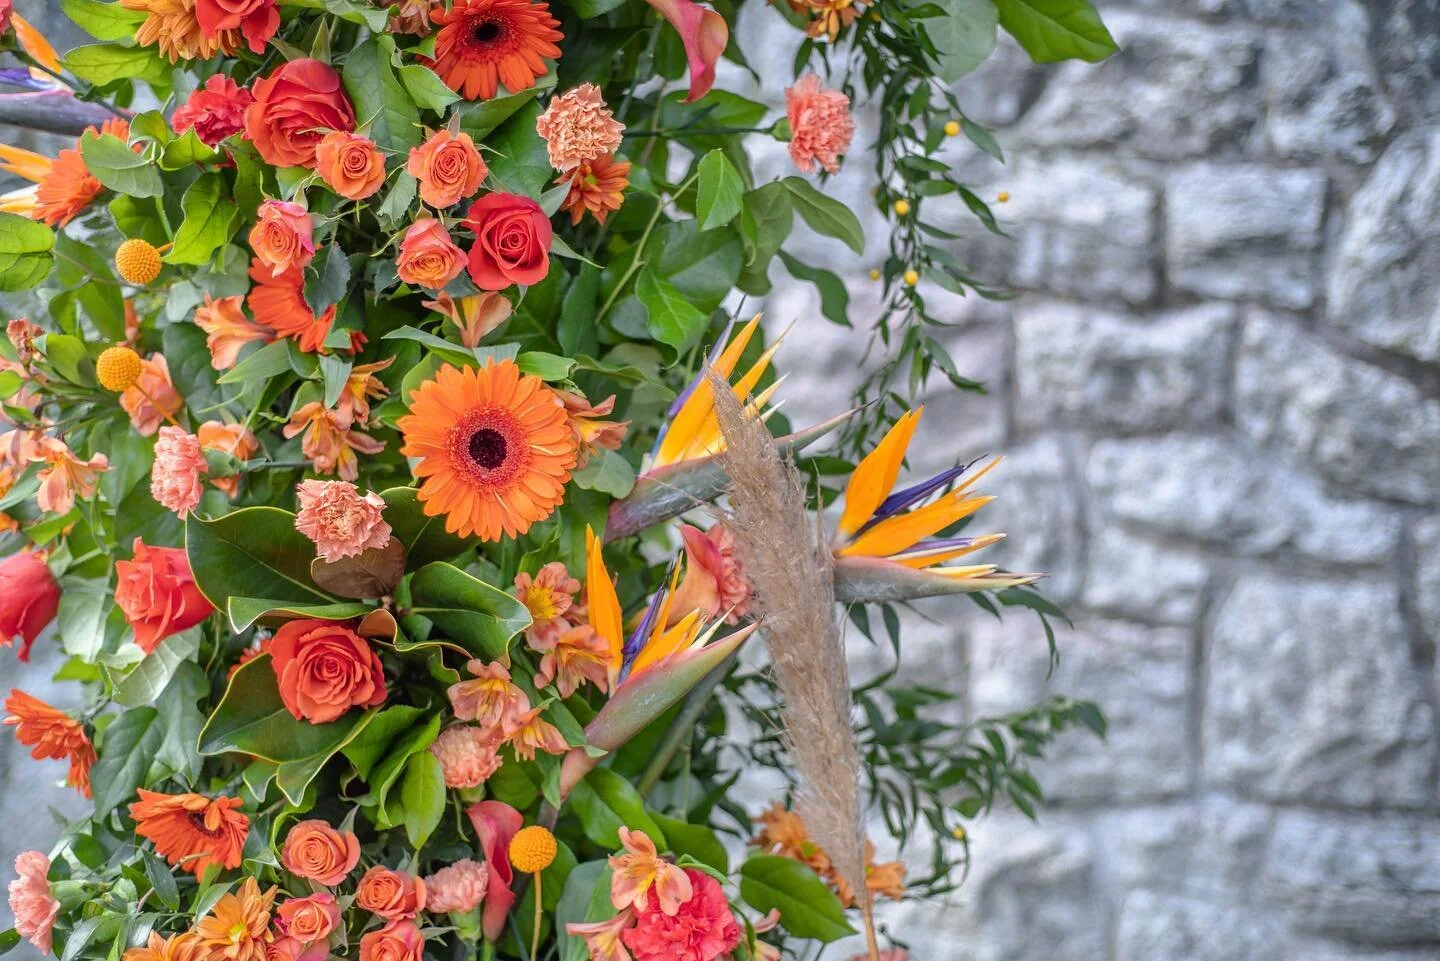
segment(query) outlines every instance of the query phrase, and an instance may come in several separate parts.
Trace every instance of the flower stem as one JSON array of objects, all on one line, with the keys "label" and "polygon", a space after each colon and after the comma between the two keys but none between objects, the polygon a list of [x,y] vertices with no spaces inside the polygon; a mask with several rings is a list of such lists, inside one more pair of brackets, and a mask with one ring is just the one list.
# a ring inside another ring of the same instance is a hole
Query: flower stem
[{"label": "flower stem", "polygon": [[535,906],[530,956],[533,961],[538,958],[538,949],[542,916],[542,876],[540,871],[533,874],[535,882]]},{"label": "flower stem", "polygon": [[637,785],[637,789],[642,797],[646,797],[660,780],[675,754],[690,738],[693,728],[708,705],[712,693],[728,673],[738,656],[738,651],[729,656],[703,678],[685,699],[682,709],[671,726]]},{"label": "flower stem", "polygon": [[[634,275],[644,266],[643,256],[645,247],[664,210],[665,203],[662,201],[657,203],[656,209],[641,236],[635,246],[637,252],[624,274],[602,306],[596,318],[597,324],[602,321]],[[698,177],[698,171],[673,191],[673,196],[682,195]]]},{"label": "flower stem", "polygon": [[627,130],[624,134],[625,138],[642,138],[655,137],[669,139],[684,137],[697,137],[717,135],[753,133],[772,133],[774,125],[763,127],[732,127],[692,128],[661,128],[645,130]]}]

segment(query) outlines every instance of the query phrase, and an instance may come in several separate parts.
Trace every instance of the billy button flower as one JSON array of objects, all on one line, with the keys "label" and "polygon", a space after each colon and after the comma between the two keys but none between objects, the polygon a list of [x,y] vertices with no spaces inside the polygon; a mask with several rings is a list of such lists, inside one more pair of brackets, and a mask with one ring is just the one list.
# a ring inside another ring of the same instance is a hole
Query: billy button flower
[{"label": "billy button flower", "polygon": [[535,889],[535,912],[531,947],[529,957],[537,959],[542,915],[542,872],[554,862],[558,848],[557,841],[551,831],[540,825],[531,825],[520,830],[513,836],[508,847],[508,856],[513,869],[534,875]]},{"label": "billy button flower", "polygon": [[125,241],[118,247],[115,256],[115,264],[117,272],[127,283],[137,286],[144,286],[154,281],[159,275],[163,266],[161,256],[171,247],[170,243],[158,248],[141,238],[133,238]]},{"label": "billy button flower", "polygon": [[[172,426],[181,427],[165,407],[158,402],[139,385],[143,369],[142,360],[135,350],[124,344],[116,344],[103,351],[96,360],[96,378],[104,388],[117,394],[121,394],[132,389],[136,390],[158,410]],[[126,243],[144,243],[144,241],[130,241]]]}]

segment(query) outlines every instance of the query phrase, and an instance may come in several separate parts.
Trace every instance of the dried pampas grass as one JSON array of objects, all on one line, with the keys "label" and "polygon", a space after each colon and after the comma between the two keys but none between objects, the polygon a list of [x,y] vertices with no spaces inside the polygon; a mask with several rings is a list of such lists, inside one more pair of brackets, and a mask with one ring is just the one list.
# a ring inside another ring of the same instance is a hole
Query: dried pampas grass
[{"label": "dried pampas grass", "polygon": [[850,688],[841,629],[836,616],[832,557],[817,517],[813,524],[800,475],[781,455],[768,429],[758,417],[748,416],[739,399],[713,371],[706,370],[715,392],[715,411],[728,448],[721,457],[730,480],[731,526],[741,564],[754,592],[753,611],[757,614],[782,702],[783,735],[800,780],[795,807],[838,872],[859,893],[872,953],[876,952],[867,890],[860,790],[861,759],[852,729]]}]

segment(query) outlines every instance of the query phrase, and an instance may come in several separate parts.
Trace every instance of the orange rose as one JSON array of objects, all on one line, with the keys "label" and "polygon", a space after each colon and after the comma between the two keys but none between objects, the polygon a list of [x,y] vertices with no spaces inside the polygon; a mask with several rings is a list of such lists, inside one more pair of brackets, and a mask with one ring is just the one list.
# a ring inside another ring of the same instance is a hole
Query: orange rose
[{"label": "orange rose", "polygon": [[296,620],[285,623],[274,635],[271,645],[272,661],[284,705],[294,717],[320,725],[335,720],[355,706],[371,707],[384,703],[386,692],[381,661],[367,641],[342,623],[319,620]]},{"label": "orange rose", "polygon": [[399,278],[406,283],[437,291],[441,290],[464,270],[467,262],[464,252],[453,243],[443,224],[429,217],[418,220],[410,226],[401,244],[396,266]]},{"label": "orange rose", "polygon": [[339,885],[359,862],[360,847],[357,837],[351,832],[339,832],[323,820],[309,819],[298,822],[289,830],[281,852],[281,860],[285,868],[293,874],[326,886]]},{"label": "orange rose", "polygon": [[117,582],[114,599],[133,629],[136,644],[148,654],[165,638],[199,624],[215,610],[197,586],[184,549],[147,546],[138,536],[133,543],[133,559],[116,561]]},{"label": "orange rose", "polygon": [[288,899],[277,907],[277,925],[286,935],[303,943],[312,943],[326,938],[341,924],[341,915],[335,897],[328,892],[320,892],[306,897]]},{"label": "orange rose", "polygon": [[327,131],[334,130],[353,130],[356,124],[353,106],[344,92],[339,74],[326,64],[314,59],[301,59],[285,63],[268,76],[255,82],[251,87],[254,101],[245,112],[245,134],[268,164],[283,167],[315,167],[315,147]]},{"label": "orange rose", "polygon": [[359,961],[422,961],[425,940],[418,927],[412,921],[400,920],[392,922],[382,929],[365,934],[360,940]]},{"label": "orange rose", "polygon": [[421,878],[377,865],[369,869],[361,879],[357,888],[355,904],[389,921],[412,918],[424,909],[426,901],[425,885]]},{"label": "orange rose", "polygon": [[386,175],[384,157],[374,143],[366,137],[344,131],[332,131],[322,138],[316,148],[316,170],[324,181],[339,195],[351,200],[362,200],[375,194],[384,184]]},{"label": "orange rose", "polygon": [[423,145],[411,149],[406,169],[420,182],[420,198],[431,207],[446,208],[475,193],[488,174],[488,168],[468,134],[462,133],[456,135],[444,130],[436,131]]},{"label": "orange rose", "polygon": [[257,209],[257,220],[249,235],[249,243],[257,261],[270,270],[272,277],[278,277],[291,268],[304,269],[314,258],[313,222],[307,210],[298,204],[290,202],[266,200]]}]

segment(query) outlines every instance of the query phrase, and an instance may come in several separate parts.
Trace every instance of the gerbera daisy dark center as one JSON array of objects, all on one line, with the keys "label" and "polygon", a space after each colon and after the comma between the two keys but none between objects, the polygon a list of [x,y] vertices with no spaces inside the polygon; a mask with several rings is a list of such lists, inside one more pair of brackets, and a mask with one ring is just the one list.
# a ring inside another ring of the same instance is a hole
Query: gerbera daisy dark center
[{"label": "gerbera daisy dark center", "polygon": [[469,439],[468,448],[470,455],[477,464],[489,470],[494,470],[504,462],[507,454],[507,443],[503,434],[493,428],[482,428],[474,433]]},{"label": "gerbera daisy dark center", "polygon": [[496,21],[483,21],[476,26],[472,35],[475,41],[482,44],[491,42],[499,38],[503,31],[500,23]]}]

